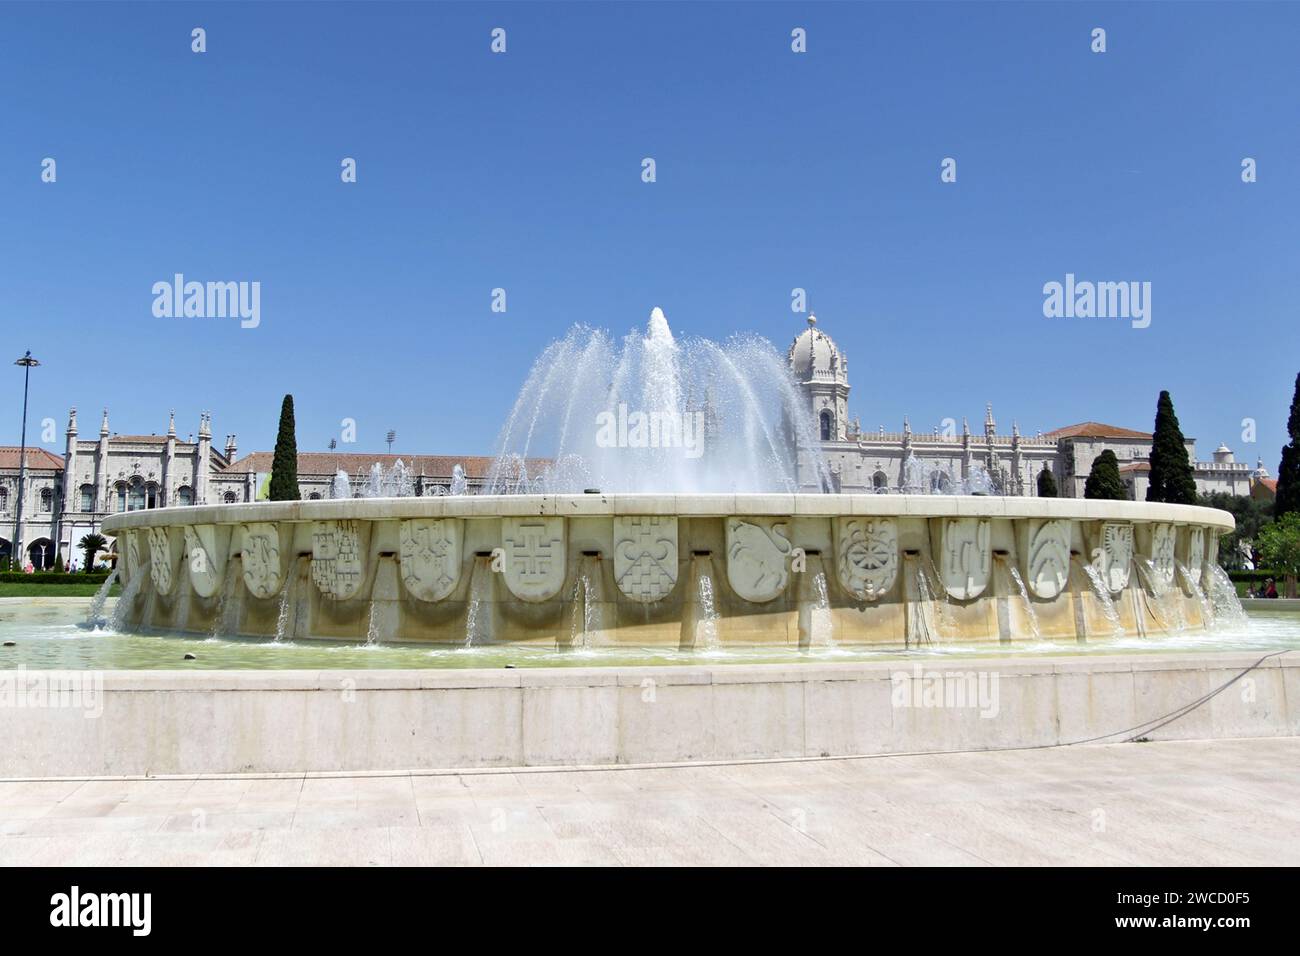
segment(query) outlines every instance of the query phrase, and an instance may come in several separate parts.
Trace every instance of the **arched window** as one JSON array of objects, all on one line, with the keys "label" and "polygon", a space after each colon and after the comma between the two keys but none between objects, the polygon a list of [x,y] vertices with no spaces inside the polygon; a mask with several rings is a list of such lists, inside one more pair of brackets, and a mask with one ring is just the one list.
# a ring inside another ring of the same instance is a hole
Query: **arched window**
[{"label": "arched window", "polygon": [[136,478],[132,483],[129,489],[127,504],[127,511],[144,510],[146,499],[145,489],[142,479]]},{"label": "arched window", "polygon": [[820,415],[820,437],[822,441],[830,441],[832,436],[833,418],[830,410],[823,410]]},{"label": "arched window", "polygon": [[226,491],[223,496],[223,502],[227,504],[232,504],[237,502],[237,497],[235,491]]},{"label": "arched window", "polygon": [[877,470],[872,477],[873,488],[879,491],[884,491],[888,485],[888,477],[885,472],[881,470]]},{"label": "arched window", "polygon": [[155,483],[151,482],[145,486],[145,498],[146,502],[145,507],[151,509],[158,507],[159,491],[158,487]]},{"label": "arched window", "polygon": [[53,543],[50,539],[42,537],[35,540],[27,547],[28,560],[36,570],[47,570],[53,567],[55,559],[55,549]]},{"label": "arched window", "polygon": [[40,492],[40,511],[43,513],[50,513],[52,510],[53,498],[53,491],[49,488],[43,488]]},{"label": "arched window", "polygon": [[188,486],[181,485],[177,490],[177,504],[181,506],[188,506],[194,504],[194,499],[193,490]]},{"label": "arched window", "polygon": [[127,487],[125,483],[120,482],[115,485],[116,509],[117,512],[125,512],[127,509]]},{"label": "arched window", "polygon": [[313,492],[308,496],[308,500],[321,500],[321,495],[317,492]]},{"label": "arched window", "polygon": [[84,484],[79,488],[80,500],[80,511],[87,513],[95,511],[95,489],[93,485],[89,484]]}]

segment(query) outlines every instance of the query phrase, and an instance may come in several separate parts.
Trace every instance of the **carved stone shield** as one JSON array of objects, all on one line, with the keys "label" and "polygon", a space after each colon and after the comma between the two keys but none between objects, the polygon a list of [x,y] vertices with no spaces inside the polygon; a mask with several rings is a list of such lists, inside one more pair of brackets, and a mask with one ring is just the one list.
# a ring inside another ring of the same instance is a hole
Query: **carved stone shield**
[{"label": "carved stone shield", "polygon": [[285,573],[282,559],[279,532],[275,524],[264,522],[241,525],[241,546],[243,562],[243,576],[246,587],[253,596],[262,599],[271,597],[278,593],[284,581]]},{"label": "carved stone shield", "polygon": [[727,520],[726,531],[728,580],[734,592],[746,601],[763,603],[776,599],[786,588],[789,578],[787,560],[793,548],[788,536],[788,521],[783,519],[731,517]]},{"label": "carved stone shield", "polygon": [[862,599],[873,602],[893,586],[897,576],[898,562],[898,539],[896,522],[891,518],[873,517],[835,518],[836,566],[840,584],[849,592]]},{"label": "carved stone shield", "polygon": [[553,598],[562,588],[566,572],[565,533],[564,519],[559,517],[502,517],[502,545],[504,552],[503,576],[512,594],[523,601],[540,602]]},{"label": "carved stone shield", "polygon": [[1153,526],[1151,530],[1151,559],[1155,573],[1166,586],[1174,581],[1176,536],[1174,526],[1165,522]]},{"label": "carved stone shield", "polygon": [[674,588],[678,575],[678,525],[676,517],[660,516],[613,516],[614,574],[620,591],[630,599],[642,603],[652,603],[666,597]]},{"label": "carved stone shield", "polygon": [[1131,565],[1134,553],[1134,530],[1131,524],[1108,522],[1102,525],[1101,546],[1096,556],[1099,571],[1107,587],[1113,593],[1121,591],[1128,585],[1131,571]]},{"label": "carved stone shield", "polygon": [[369,524],[351,520],[316,521],[313,526],[311,576],[322,595],[338,600],[348,600],[356,595],[365,579]]},{"label": "carved stone shield", "polygon": [[148,540],[150,559],[150,576],[155,590],[158,594],[167,595],[171,593],[175,577],[176,564],[179,548],[174,546],[168,528],[162,527],[148,528]]},{"label": "carved stone shield", "polygon": [[211,525],[185,526],[183,530],[185,559],[189,567],[190,582],[196,594],[207,599],[219,593],[224,579],[230,533],[230,529]]},{"label": "carved stone shield", "polygon": [[124,552],[121,557],[125,565],[127,574],[123,577],[124,583],[136,577],[144,572],[144,566],[141,559],[141,552],[140,535],[144,533],[128,532],[118,535],[125,541]]},{"label": "carved stone shield", "polygon": [[400,527],[400,564],[403,582],[407,591],[419,599],[426,601],[440,601],[449,596],[456,587],[460,579],[462,558],[463,519],[442,518],[438,519],[414,519],[403,521]]},{"label": "carved stone shield", "polygon": [[1205,556],[1205,529],[1199,525],[1188,528],[1187,537],[1187,548],[1185,565],[1187,569],[1189,579],[1199,583],[1202,573]]},{"label": "carved stone shield", "polygon": [[942,518],[939,523],[940,533],[939,546],[936,550],[939,561],[939,574],[948,594],[956,600],[970,600],[980,596],[987,585],[991,570],[991,524],[986,518]]},{"label": "carved stone shield", "polygon": [[1026,559],[1028,588],[1038,597],[1047,600],[1055,599],[1066,587],[1069,575],[1071,530],[1069,521],[1061,520],[1031,521]]}]

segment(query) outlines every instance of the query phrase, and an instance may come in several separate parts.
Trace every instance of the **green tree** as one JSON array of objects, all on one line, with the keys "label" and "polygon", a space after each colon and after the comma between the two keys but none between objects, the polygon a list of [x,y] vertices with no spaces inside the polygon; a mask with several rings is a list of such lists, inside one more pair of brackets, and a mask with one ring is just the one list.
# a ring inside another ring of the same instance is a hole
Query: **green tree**
[{"label": "green tree", "polygon": [[299,500],[300,496],[297,479],[297,457],[293,399],[292,395],[286,395],[283,400],[276,443],[273,457],[269,491],[269,499],[273,501],[288,501]]},{"label": "green tree", "polygon": [[1038,497],[1051,498],[1055,498],[1059,496],[1057,486],[1053,474],[1045,462],[1044,465],[1037,478],[1037,491]]},{"label": "green tree", "polygon": [[1115,500],[1128,500],[1127,489],[1119,473],[1118,461],[1113,451],[1107,449],[1102,451],[1094,461],[1085,484],[1084,497],[1088,499]]},{"label": "green tree", "polygon": [[1286,514],[1300,512],[1300,375],[1298,373],[1287,425],[1289,440],[1288,444],[1283,447],[1278,476],[1274,515],[1279,518]]},{"label": "green tree", "polygon": [[90,533],[83,536],[78,542],[78,548],[82,550],[85,558],[83,571],[88,573],[92,570],[98,551],[106,550],[108,543],[105,537],[97,533]]},{"label": "green tree", "polygon": [[1216,492],[1198,496],[1197,505],[1226,511],[1232,514],[1236,523],[1234,531],[1220,536],[1218,563],[1227,571],[1245,570],[1243,547],[1248,550],[1254,564],[1259,567],[1255,546],[1260,530],[1270,522],[1273,509],[1273,504],[1247,495],[1234,495],[1227,492]]},{"label": "green tree", "polygon": [[52,571],[57,574],[61,574],[65,573],[65,568],[63,562],[61,553],[57,553]]},{"label": "green tree", "polygon": [[1300,570],[1300,512],[1290,512],[1259,530],[1258,548],[1262,561],[1268,566],[1285,577],[1284,596],[1296,597],[1296,580]]},{"label": "green tree", "polygon": [[1197,494],[1193,471],[1182,432],[1168,391],[1161,391],[1158,400],[1150,462],[1151,468],[1146,500],[1152,502],[1163,502],[1181,504],[1194,504]]}]

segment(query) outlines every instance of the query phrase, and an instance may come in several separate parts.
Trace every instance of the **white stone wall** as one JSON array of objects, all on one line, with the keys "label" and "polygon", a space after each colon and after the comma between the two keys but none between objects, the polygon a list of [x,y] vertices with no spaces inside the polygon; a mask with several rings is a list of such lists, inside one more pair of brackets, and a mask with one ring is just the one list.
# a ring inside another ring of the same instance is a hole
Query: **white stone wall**
[{"label": "white stone wall", "polygon": [[[1257,662],[1258,654],[1221,653],[1005,660],[868,663],[494,670],[115,672],[104,674],[98,715],[79,708],[7,708],[3,716],[7,745],[0,750],[0,777],[393,771],[522,766],[618,765],[1003,749],[1064,745],[1082,741],[1119,742],[1212,691]],[[1286,655],[1268,660],[1251,673],[1253,693],[1224,692],[1175,721],[1144,732],[1152,740],[1176,740],[1295,735],[1300,732],[1300,657]],[[979,706],[925,706],[913,682],[963,680],[977,669],[996,691]]]}]

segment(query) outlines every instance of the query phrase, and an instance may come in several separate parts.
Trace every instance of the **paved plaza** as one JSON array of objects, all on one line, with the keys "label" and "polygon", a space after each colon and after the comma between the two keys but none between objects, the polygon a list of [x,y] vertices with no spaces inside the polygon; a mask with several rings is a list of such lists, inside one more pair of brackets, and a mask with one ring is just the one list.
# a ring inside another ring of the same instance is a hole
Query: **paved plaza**
[{"label": "paved plaza", "polygon": [[1300,737],[1090,746],[1054,749],[674,767],[421,774],[0,782],[0,863],[7,865],[712,865],[1167,865],[1300,864]]}]

